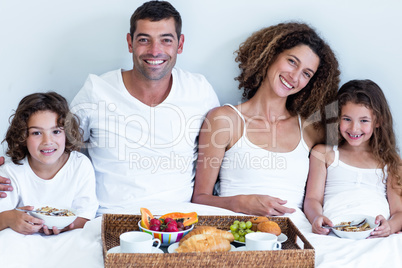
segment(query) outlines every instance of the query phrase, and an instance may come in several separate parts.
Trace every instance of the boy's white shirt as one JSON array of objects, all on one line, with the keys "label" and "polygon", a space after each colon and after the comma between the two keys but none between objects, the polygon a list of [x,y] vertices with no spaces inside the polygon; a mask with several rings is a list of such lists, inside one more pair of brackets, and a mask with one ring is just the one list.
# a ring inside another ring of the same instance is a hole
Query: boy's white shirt
[{"label": "boy's white shirt", "polygon": [[98,207],[98,203],[95,190],[96,188],[94,171],[91,162],[86,156],[79,152],[74,151],[70,153],[69,158],[65,164],[52,179],[48,180],[42,179],[35,174],[31,168],[26,157],[21,161],[22,165],[17,165],[13,163],[8,159],[4,165],[0,167],[0,175],[10,179],[14,190],[7,193],[7,198],[0,198],[0,212],[23,206],[33,206],[37,208],[44,206],[48,206],[56,208],[70,208],[74,210],[78,216],[88,219],[94,219]]}]

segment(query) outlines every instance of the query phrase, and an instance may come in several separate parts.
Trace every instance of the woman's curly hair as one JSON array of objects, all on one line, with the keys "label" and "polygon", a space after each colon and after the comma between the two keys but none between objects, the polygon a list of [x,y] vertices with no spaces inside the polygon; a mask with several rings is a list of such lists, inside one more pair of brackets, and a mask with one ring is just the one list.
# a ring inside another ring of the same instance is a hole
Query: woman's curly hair
[{"label": "woman's curly hair", "polygon": [[288,96],[286,106],[289,112],[293,115],[300,115],[305,120],[319,110],[323,114],[325,110],[325,106],[335,100],[340,79],[339,78],[340,73],[337,59],[330,47],[325,43],[311,27],[303,23],[291,22],[289,23],[281,23],[277,25],[261,29],[253,34],[242,44],[236,52],[237,56],[235,60],[239,63],[239,67],[241,71],[240,75],[234,79],[239,81],[239,89],[244,89],[243,96],[244,99],[249,99],[253,97],[265,78],[269,67],[276,59],[278,55],[284,51],[303,44],[308,46],[320,59],[319,65],[316,72],[304,89],[295,94]]},{"label": "woman's curly hair", "polygon": [[28,121],[30,116],[40,111],[50,111],[55,113],[58,115],[57,122],[57,127],[63,128],[66,134],[65,152],[78,151],[82,147],[83,132],[79,125],[79,118],[70,112],[66,99],[60,95],[54,92],[50,92],[46,93],[37,93],[31,94],[23,98],[20,102],[17,109],[14,114],[9,117],[10,125],[7,131],[6,136],[3,142],[6,141],[8,145],[6,153],[12,160],[16,164],[22,164],[19,162],[29,154],[27,146],[28,128]]},{"label": "woman's curly hair", "polygon": [[[364,105],[368,109],[372,111],[374,116],[373,125],[379,124],[375,127],[372,135],[369,141],[369,145],[375,158],[379,163],[379,167],[385,172],[386,165],[388,174],[395,178],[395,182],[398,187],[402,189],[402,179],[399,173],[400,171],[401,164],[393,128],[393,118],[387,101],[380,87],[374,82],[368,79],[364,80],[352,80],[346,83],[339,89],[338,96],[338,105],[339,121],[341,117],[342,108],[349,102],[356,104]],[[339,132],[339,145],[345,144],[346,141]]]}]

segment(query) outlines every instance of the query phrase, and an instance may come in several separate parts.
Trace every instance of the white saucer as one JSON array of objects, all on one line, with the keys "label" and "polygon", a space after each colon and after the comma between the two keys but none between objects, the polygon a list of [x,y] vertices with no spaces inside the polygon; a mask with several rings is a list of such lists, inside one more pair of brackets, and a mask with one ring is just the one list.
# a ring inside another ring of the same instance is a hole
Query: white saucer
[{"label": "white saucer", "polygon": [[[234,248],[236,249],[232,251],[247,251],[246,246],[241,246],[236,248]],[[275,250],[282,250],[280,249],[272,249]]]},{"label": "white saucer", "polygon": [[[168,253],[178,253],[174,250],[178,248],[179,244],[179,242],[178,242],[171,244],[167,249]],[[231,250],[229,251],[235,251],[236,249],[232,244],[231,246]]]},{"label": "white saucer", "polygon": [[[115,246],[117,247],[114,247],[108,250],[107,253],[121,253],[120,246]],[[151,253],[164,253],[162,249],[154,247],[153,248]]]},{"label": "white saucer", "polygon": [[[288,237],[283,233],[281,233],[278,237],[278,241],[279,243],[283,243],[283,242],[287,241]],[[235,240],[236,243],[243,244],[245,245],[245,242],[242,242]]]}]

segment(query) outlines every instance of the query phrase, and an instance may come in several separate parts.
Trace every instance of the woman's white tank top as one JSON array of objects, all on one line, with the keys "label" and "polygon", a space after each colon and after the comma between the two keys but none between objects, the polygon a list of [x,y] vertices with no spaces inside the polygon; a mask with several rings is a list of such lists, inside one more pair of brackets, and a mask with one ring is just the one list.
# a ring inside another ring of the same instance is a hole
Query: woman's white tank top
[{"label": "woman's white tank top", "polygon": [[309,151],[308,147],[303,139],[300,116],[299,122],[301,137],[299,142],[296,148],[290,152],[272,152],[264,149],[250,142],[246,134],[246,123],[242,114],[233,106],[229,104],[225,104],[236,111],[244,123],[244,129],[241,138],[225,153],[219,174],[220,184],[219,196],[231,196],[245,194],[255,194],[268,195],[280,198],[288,201],[286,207],[301,208],[304,196],[306,180],[307,180],[309,165]]}]

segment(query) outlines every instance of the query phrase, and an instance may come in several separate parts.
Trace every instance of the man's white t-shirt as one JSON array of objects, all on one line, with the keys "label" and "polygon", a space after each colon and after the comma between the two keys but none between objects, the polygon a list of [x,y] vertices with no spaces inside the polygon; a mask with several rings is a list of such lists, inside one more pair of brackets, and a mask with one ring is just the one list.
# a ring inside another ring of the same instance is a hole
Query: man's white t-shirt
[{"label": "man's white t-shirt", "polygon": [[53,178],[49,180],[45,180],[37,176],[31,168],[26,157],[21,161],[22,165],[17,165],[7,159],[6,163],[0,167],[0,175],[10,179],[14,190],[8,193],[6,198],[0,198],[0,212],[24,206],[33,206],[36,208],[47,206],[55,208],[71,208],[76,212],[77,216],[89,219],[94,219],[98,206],[98,202],[96,197],[95,184],[95,174],[91,162],[86,156],[79,152],[74,151],[69,154],[69,159]]},{"label": "man's white t-shirt", "polygon": [[71,103],[71,110],[81,119],[81,126],[84,131],[84,140],[88,142],[88,152],[94,166],[97,185],[97,194],[100,205],[99,214],[103,213],[129,209],[134,204],[146,206],[147,202],[190,202],[192,194],[195,169],[195,163],[197,156],[197,141],[201,125],[207,112],[220,104],[212,87],[202,75],[194,74],[175,68],[172,72],[173,80],[171,91],[165,100],[155,107],[148,106],[129,94],[123,82],[121,69],[109,72],[100,76],[90,75],[83,87]]}]

